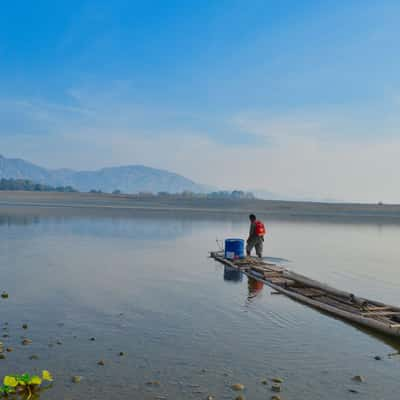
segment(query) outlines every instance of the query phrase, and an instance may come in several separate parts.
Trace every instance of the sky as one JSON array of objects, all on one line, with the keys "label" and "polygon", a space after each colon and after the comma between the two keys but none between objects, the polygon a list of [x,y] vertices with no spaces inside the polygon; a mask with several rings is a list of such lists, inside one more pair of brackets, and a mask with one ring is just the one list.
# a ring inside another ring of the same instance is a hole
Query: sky
[{"label": "sky", "polygon": [[9,157],[19,157],[49,168],[94,169],[125,164],[142,164],[179,173],[201,183],[228,189],[260,190],[273,193],[284,198],[363,202],[400,203],[400,186],[397,179],[400,168],[400,51],[399,1],[218,0],[202,1],[175,0],[163,1],[86,0],[22,1],[3,3],[0,15],[0,154]]}]

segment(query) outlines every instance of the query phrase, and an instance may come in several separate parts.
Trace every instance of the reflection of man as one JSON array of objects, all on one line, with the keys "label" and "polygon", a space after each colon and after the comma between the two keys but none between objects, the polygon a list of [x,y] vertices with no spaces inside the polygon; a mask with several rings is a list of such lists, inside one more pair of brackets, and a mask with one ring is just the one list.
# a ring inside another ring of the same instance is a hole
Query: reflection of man
[{"label": "reflection of man", "polygon": [[254,297],[258,295],[262,290],[264,286],[264,283],[253,278],[249,277],[248,278],[248,297],[249,299]]},{"label": "reflection of man", "polygon": [[254,214],[249,215],[250,223],[250,227],[249,236],[247,240],[247,244],[246,249],[247,256],[250,256],[253,248],[255,248],[258,257],[262,258],[264,236],[266,232],[264,224],[256,218]]}]

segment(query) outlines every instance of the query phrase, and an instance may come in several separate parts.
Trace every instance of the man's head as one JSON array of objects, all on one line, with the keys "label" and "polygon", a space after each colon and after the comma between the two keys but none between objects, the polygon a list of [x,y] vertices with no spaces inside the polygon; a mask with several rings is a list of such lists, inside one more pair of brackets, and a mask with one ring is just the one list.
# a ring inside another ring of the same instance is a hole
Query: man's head
[{"label": "man's head", "polygon": [[255,222],[256,220],[256,216],[253,214],[251,214],[249,215],[249,219],[251,222]]}]

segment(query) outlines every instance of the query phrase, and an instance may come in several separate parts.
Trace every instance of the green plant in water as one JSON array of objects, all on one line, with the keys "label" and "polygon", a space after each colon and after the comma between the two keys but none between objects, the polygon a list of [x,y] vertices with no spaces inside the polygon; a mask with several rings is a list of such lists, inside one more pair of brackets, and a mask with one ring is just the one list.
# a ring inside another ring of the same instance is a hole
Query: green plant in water
[{"label": "green plant in water", "polygon": [[30,399],[34,393],[38,392],[41,388],[43,381],[47,381],[52,382],[53,380],[52,376],[48,370],[44,370],[41,377],[34,375],[30,376],[27,372],[21,375],[8,375],[4,377],[2,386],[0,386],[0,396],[4,398],[14,394],[20,395],[26,397],[26,399]]}]

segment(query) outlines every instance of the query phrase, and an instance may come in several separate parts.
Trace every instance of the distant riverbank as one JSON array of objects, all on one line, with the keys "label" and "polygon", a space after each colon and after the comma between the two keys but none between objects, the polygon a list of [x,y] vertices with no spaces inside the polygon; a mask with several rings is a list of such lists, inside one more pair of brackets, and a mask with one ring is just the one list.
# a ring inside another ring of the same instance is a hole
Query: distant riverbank
[{"label": "distant riverbank", "polygon": [[9,192],[0,192],[0,208],[4,211],[8,208],[34,208],[39,213],[59,208],[70,209],[69,213],[75,213],[78,209],[80,214],[87,214],[98,213],[115,215],[117,214],[126,215],[132,212],[144,211],[206,213],[225,215],[241,215],[253,212],[270,219],[324,219],[345,221],[347,220],[365,222],[400,223],[400,205],[335,203],[298,202],[267,200],[252,200],[202,199],[158,197],[141,197],[126,195],[94,194],[85,193]]}]

